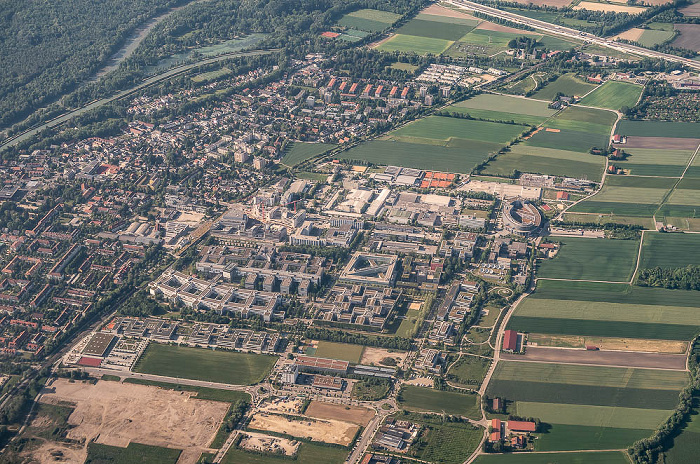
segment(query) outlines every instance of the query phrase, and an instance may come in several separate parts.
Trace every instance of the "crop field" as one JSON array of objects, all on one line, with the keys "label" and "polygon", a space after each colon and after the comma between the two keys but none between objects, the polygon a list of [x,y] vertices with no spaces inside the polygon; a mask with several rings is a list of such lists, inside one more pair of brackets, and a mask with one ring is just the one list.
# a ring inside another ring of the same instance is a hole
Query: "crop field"
[{"label": "crop field", "polygon": [[587,126],[589,131],[596,132],[596,130],[602,130],[602,133],[608,134],[616,120],[616,116],[614,112],[606,110],[587,108],[576,106],[571,106],[566,109],[557,115],[556,121],[566,120],[577,121],[573,127],[583,127],[581,123],[595,124],[598,126]]},{"label": "crop field", "polygon": [[599,182],[602,177],[604,166],[604,158],[586,153],[530,146],[521,143],[513,146],[507,153],[499,155],[495,160],[490,161],[484,172],[486,174],[501,176],[510,176],[515,169],[521,172],[537,173],[578,178],[584,178],[594,181]]},{"label": "crop field", "polygon": [[258,383],[264,378],[275,364],[277,357],[272,356],[222,351],[214,351],[205,349],[176,346],[155,343],[151,343],[137,363],[134,371],[144,373],[239,385],[246,385]]},{"label": "crop field", "polygon": [[600,366],[593,366],[547,363],[531,363],[506,362],[498,364],[494,374],[494,379],[500,381],[511,381],[520,380],[530,382],[550,383],[573,385],[611,387],[623,387],[631,389],[680,391],[688,383],[688,374],[683,372]]},{"label": "crop field", "polygon": [[636,262],[639,245],[638,240],[615,240],[583,238],[579,237],[561,238],[557,237],[551,240],[560,243],[560,248],[554,259],[544,259],[539,262],[537,275],[542,278],[558,278],[584,280],[630,281]]},{"label": "crop field", "polygon": [[696,52],[700,52],[700,24],[674,24],[675,29],[680,32],[680,35],[675,38],[671,44],[672,46],[692,50]]},{"label": "crop field", "polygon": [[666,234],[654,232],[649,232],[644,234],[644,239],[640,264],[640,268],[651,268],[655,267],[674,268],[684,267],[691,264],[697,265],[700,261],[700,236],[693,234]]},{"label": "crop field", "polygon": [[563,451],[605,449],[625,449],[635,442],[650,435],[650,430],[636,429],[607,428],[556,424],[552,424],[546,433],[537,434],[538,439],[535,443],[535,451]]},{"label": "crop field", "polygon": [[587,152],[594,146],[600,147],[605,145],[606,137],[598,136],[589,132],[578,131],[565,129],[559,129],[556,131],[541,130],[535,134],[523,144],[530,146],[572,151]]},{"label": "crop field", "polygon": [[640,37],[636,40],[639,44],[645,47],[649,47],[666,42],[671,39],[675,35],[672,31],[649,29],[645,29],[642,33]]},{"label": "crop field", "polygon": [[700,123],[690,122],[675,122],[653,121],[643,121],[621,120],[617,128],[616,133],[628,136],[647,137],[693,138],[700,138]]},{"label": "crop field", "polygon": [[665,453],[665,462],[669,464],[683,464],[694,461],[700,453],[700,399],[695,397],[693,403],[693,408],[691,412],[690,419],[681,429],[681,433],[674,438],[672,448]]},{"label": "crop field", "polygon": [[[469,114],[472,118],[496,121],[512,121],[519,124],[539,125],[550,117],[555,111],[548,108],[546,103],[533,100],[502,95],[482,94],[473,98],[458,103],[446,109],[448,111],[463,114]],[[510,111],[517,108],[517,113]]]},{"label": "crop field", "polygon": [[[296,459],[296,462],[304,463],[325,464],[342,464],[349,452],[345,449],[305,442],[300,444]],[[231,447],[224,457],[222,463],[225,464],[286,464],[291,461],[288,457],[272,454],[262,454],[249,452],[237,447]]]},{"label": "crop field", "polygon": [[528,402],[518,402],[516,404],[516,414],[523,417],[538,417],[542,422],[567,425],[583,425],[601,427],[610,427],[630,429],[643,429],[654,430],[671,415],[672,410],[645,409],[599,406]]},{"label": "crop field", "polygon": [[430,139],[443,140],[446,144],[452,139],[462,139],[504,144],[516,138],[526,129],[522,126],[484,121],[470,120],[448,117],[430,116],[418,120],[390,133],[390,137],[401,142],[405,136],[411,141],[417,139]]},{"label": "crop field", "polygon": [[551,101],[560,92],[566,95],[582,96],[594,89],[596,85],[587,83],[579,79],[573,74],[564,74],[558,78],[553,82],[548,83],[545,87],[534,94],[532,98]]},{"label": "crop field", "polygon": [[624,452],[618,451],[607,451],[605,452],[558,453],[520,453],[489,455],[480,455],[474,464],[629,464],[629,460]]},{"label": "crop field", "polygon": [[361,345],[348,344],[325,341],[318,341],[318,347],[314,355],[318,357],[345,360],[355,364],[359,363],[365,347]]},{"label": "crop field", "polygon": [[429,54],[438,55],[445,51],[451,46],[453,42],[448,40],[399,34],[395,34],[394,36],[378,45],[376,50],[391,52],[396,52],[415,53],[419,55],[425,55]]},{"label": "crop field", "polygon": [[400,18],[400,15],[394,13],[371,9],[362,9],[347,14],[338,21],[338,25],[370,32],[378,32],[383,30],[390,26]]},{"label": "crop field", "polygon": [[124,464],[138,463],[161,464],[175,464],[178,460],[182,450],[154,446],[150,446],[132,442],[125,448],[90,442],[88,448],[87,463],[101,463]]},{"label": "crop field", "polygon": [[454,19],[454,21],[448,21],[441,19],[436,21],[428,15],[420,15],[397,30],[398,34],[411,36],[422,37],[452,41],[458,40],[468,33],[478,25],[478,21],[453,18],[444,18],[447,19]]},{"label": "crop field", "polygon": [[615,164],[624,169],[629,170],[629,175],[654,176],[660,176],[677,177],[681,176],[688,162],[693,155],[693,151],[687,150],[673,150],[653,149],[634,148],[630,149],[623,149],[628,153],[629,157],[624,161],[615,161]]},{"label": "crop field", "polygon": [[471,141],[469,147],[457,148],[429,145],[421,143],[410,143],[387,140],[376,140],[358,146],[339,155],[341,159],[365,161],[380,165],[393,165],[438,171],[468,173],[478,164],[487,159],[490,153],[497,153],[503,146],[496,143],[479,142]]},{"label": "crop field", "polygon": [[608,81],[586,96],[580,103],[582,105],[618,110],[624,107],[632,108],[636,103],[642,91],[642,86],[624,82],[612,81]]},{"label": "crop field", "polygon": [[285,166],[293,167],[309,159],[319,155],[335,147],[335,145],[330,144],[316,143],[294,142],[290,149],[289,147],[281,161]]},{"label": "crop field", "polygon": [[399,396],[399,403],[403,409],[418,411],[425,411],[442,412],[454,415],[462,415],[471,418],[477,418],[480,416],[479,399],[478,395],[473,395],[442,391],[427,388],[411,386],[403,386]]},{"label": "crop field", "polygon": [[570,209],[571,212],[589,212],[604,214],[612,213],[616,215],[631,216],[652,216],[675,182],[675,179],[661,178],[654,179],[650,178],[608,177],[605,184],[598,194],[582,202]]},{"label": "crop field", "polygon": [[469,456],[478,446],[483,435],[482,429],[466,424],[437,424],[429,423],[424,424],[425,428],[420,439],[421,445],[409,450],[409,454],[423,461],[450,464],[461,464],[464,460],[465,456]]}]

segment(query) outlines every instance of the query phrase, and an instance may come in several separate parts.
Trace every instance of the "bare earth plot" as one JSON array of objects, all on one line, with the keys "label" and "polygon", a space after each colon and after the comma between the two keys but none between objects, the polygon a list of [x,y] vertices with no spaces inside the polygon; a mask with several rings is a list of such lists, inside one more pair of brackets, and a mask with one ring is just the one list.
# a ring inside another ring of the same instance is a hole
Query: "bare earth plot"
[{"label": "bare earth plot", "polygon": [[421,13],[452,18],[471,19],[476,20],[480,19],[466,13],[462,13],[449,8],[442,7],[436,4],[432,4],[427,8],[421,11]]},{"label": "bare earth plot", "polygon": [[330,419],[339,420],[352,423],[357,425],[366,426],[376,413],[373,410],[362,407],[348,406],[317,401],[312,401],[306,410],[305,415],[316,418],[323,419]]},{"label": "bare earth plot", "polygon": [[253,429],[281,433],[302,438],[308,438],[313,441],[329,443],[333,443],[345,446],[349,445],[357,432],[359,426],[338,420],[328,419],[324,420],[298,416],[296,419],[279,415],[258,413],[254,415],[249,423],[249,427]]},{"label": "bare earth plot", "polygon": [[639,14],[645,12],[647,8],[613,4],[592,2],[588,1],[584,1],[573,7],[574,10],[578,10],[585,9],[591,11],[614,12],[619,13]]},{"label": "bare earth plot", "polygon": [[363,352],[360,364],[370,364],[381,365],[381,361],[386,357],[392,358],[396,361],[396,365],[401,365],[408,353],[404,352],[398,352],[382,348],[366,347]]},{"label": "bare earth plot", "polygon": [[681,12],[684,16],[689,17],[696,17],[700,16],[700,2],[687,6],[682,8],[677,11]]},{"label": "bare earth plot", "polygon": [[646,137],[628,136],[625,144],[619,146],[624,149],[629,148],[659,149],[678,150],[694,150],[700,143],[700,139],[688,138],[658,137]]},{"label": "bare earth plot", "polygon": [[614,351],[590,351],[586,350],[537,347],[529,346],[524,355],[509,354],[505,353],[500,356],[504,359],[518,361],[531,361],[613,366],[678,370],[685,370],[686,364],[686,354],[647,353]]},{"label": "bare earth plot", "polygon": [[[94,385],[81,382],[71,383],[63,379],[57,379],[43,394],[40,401],[51,404],[69,402],[76,405],[74,412],[68,417],[68,423],[74,426],[67,434],[68,438],[79,440],[84,439],[86,443],[92,440],[107,445],[125,447],[132,441],[149,445],[182,449],[185,458],[191,455],[194,459],[185,461],[194,463],[202,452],[207,449],[214,437],[229,407],[227,403],[195,399],[190,392],[178,392],[155,387],[106,381],[99,381]],[[83,456],[88,455],[85,447]]]},{"label": "bare earth plot", "polygon": [[671,44],[675,47],[684,48],[698,52],[700,49],[700,24],[675,24],[673,28],[680,32],[680,34]]}]

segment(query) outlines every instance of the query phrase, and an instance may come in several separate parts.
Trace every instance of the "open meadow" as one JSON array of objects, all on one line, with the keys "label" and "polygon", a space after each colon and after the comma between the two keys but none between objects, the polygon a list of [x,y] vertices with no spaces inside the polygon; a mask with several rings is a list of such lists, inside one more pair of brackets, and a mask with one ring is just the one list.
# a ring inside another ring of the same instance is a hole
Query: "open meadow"
[{"label": "open meadow", "polygon": [[480,455],[474,464],[630,464],[625,452],[619,451],[609,451],[607,452],[556,453],[523,453],[492,455]]},{"label": "open meadow", "polygon": [[267,375],[277,360],[275,356],[252,354],[218,350],[214,351],[201,348],[195,348],[155,343],[151,343],[137,363],[133,371],[143,373],[239,385],[246,385],[258,383]]},{"label": "open meadow", "polygon": [[316,350],[313,355],[314,356],[325,358],[345,360],[358,365],[365,349],[365,347],[361,345],[348,344],[325,341],[319,341]]},{"label": "open meadow", "polygon": [[615,81],[608,81],[586,96],[580,103],[582,105],[618,110],[624,107],[631,108],[636,104],[642,92],[642,86],[630,83]]},{"label": "open meadow", "polygon": [[572,96],[582,96],[596,88],[596,85],[585,82],[577,77],[573,74],[564,74],[558,78],[553,82],[548,83],[545,87],[534,94],[532,98],[551,101],[559,93]]},{"label": "open meadow", "polygon": [[425,411],[440,412],[455,415],[460,415],[475,419],[479,417],[479,399],[478,395],[472,394],[463,394],[459,393],[435,390],[430,388],[426,388],[413,386],[404,386],[399,395],[398,400],[401,407],[408,410],[417,411]]},{"label": "open meadow", "polygon": [[394,13],[372,9],[362,9],[348,13],[338,21],[339,26],[370,32],[378,32],[383,30],[390,26],[400,18],[400,15]]},{"label": "open meadow", "polygon": [[503,95],[487,94],[481,94],[472,98],[457,103],[447,108],[447,111],[462,114],[467,114],[476,119],[484,119],[494,121],[512,121],[518,124],[540,125],[556,112],[556,110],[550,109],[546,103],[534,100]]},{"label": "open meadow", "polygon": [[700,235],[694,234],[667,234],[655,232],[648,232],[644,234],[644,239],[640,263],[640,268],[652,268],[656,267],[669,268],[680,268],[689,265],[698,265],[700,262]]}]

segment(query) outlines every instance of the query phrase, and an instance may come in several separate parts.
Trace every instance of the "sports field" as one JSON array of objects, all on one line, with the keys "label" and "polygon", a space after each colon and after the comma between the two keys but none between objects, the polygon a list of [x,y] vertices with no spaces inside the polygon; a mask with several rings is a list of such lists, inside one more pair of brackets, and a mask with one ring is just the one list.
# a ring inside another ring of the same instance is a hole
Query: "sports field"
[{"label": "sports field", "polygon": [[352,363],[357,364],[359,363],[365,347],[361,345],[348,344],[325,341],[319,341],[318,346],[314,355],[315,356],[325,358],[345,360]]},{"label": "sports field", "polygon": [[575,237],[553,237],[552,241],[558,243],[560,247],[554,259],[544,259],[539,262],[537,276],[543,278],[559,278],[579,280],[594,280],[623,282],[631,280],[635,265],[640,243],[636,240],[616,240]]},{"label": "sports field", "polygon": [[388,136],[395,140],[411,142],[420,139],[442,140],[446,145],[451,141],[459,143],[457,139],[504,144],[516,138],[526,129],[522,125],[504,124],[487,121],[470,120],[450,117],[430,116],[418,120],[391,132]]},{"label": "sports field", "polygon": [[692,122],[674,122],[652,121],[644,121],[622,120],[619,124],[616,133],[628,136],[649,137],[695,138],[700,138],[700,123]]},{"label": "sports field", "polygon": [[389,52],[394,52],[415,53],[419,55],[425,55],[429,54],[438,55],[445,51],[451,46],[453,42],[448,40],[433,38],[399,34],[395,34],[390,38],[377,46],[377,50]]},{"label": "sports field", "polygon": [[585,82],[577,77],[573,74],[564,74],[558,78],[553,82],[548,83],[545,87],[534,94],[533,98],[550,101],[560,92],[565,95],[574,96],[582,96],[594,89],[596,85]]},{"label": "sports field", "polygon": [[335,145],[330,144],[316,143],[294,142],[291,147],[287,149],[285,154],[281,161],[285,166],[293,167],[311,158],[319,155],[335,147]]},{"label": "sports field", "polygon": [[620,451],[609,451],[605,452],[558,453],[519,453],[488,455],[482,455],[477,458],[474,464],[630,464],[626,454]]},{"label": "sports field", "polygon": [[339,154],[339,158],[349,160],[361,160],[380,165],[394,165],[447,172],[470,173],[475,166],[488,158],[489,154],[496,153],[502,148],[501,144],[485,142],[470,141],[466,147],[456,147],[400,142],[389,140],[376,140],[356,146],[348,151]]},{"label": "sports field", "polygon": [[400,15],[394,13],[371,9],[362,9],[344,15],[338,22],[339,25],[364,31],[371,32],[378,32],[383,30],[390,26],[400,18]]},{"label": "sports field", "polygon": [[463,394],[459,393],[435,390],[430,388],[426,388],[413,386],[403,386],[398,398],[399,403],[402,408],[415,411],[422,411],[443,412],[447,414],[460,415],[475,419],[480,418],[479,395]]},{"label": "sports field", "polygon": [[656,267],[671,268],[677,268],[684,267],[688,265],[696,265],[700,264],[700,235],[694,234],[673,234],[653,232],[645,232],[640,263],[640,268],[652,268]]},{"label": "sports field", "polygon": [[516,414],[523,417],[536,417],[547,423],[570,425],[580,425],[634,429],[643,429],[654,430],[671,415],[672,410],[647,409],[584,405],[550,403],[524,402],[517,401],[516,406]]},{"label": "sports field", "polygon": [[250,385],[262,381],[274,365],[278,358],[274,356],[262,355],[195,348],[154,343],[150,343],[134,368],[135,372],[239,385]]},{"label": "sports field", "polygon": [[608,81],[586,96],[580,103],[582,105],[618,110],[624,107],[632,108],[636,104],[642,91],[642,86],[630,83],[615,81]]}]

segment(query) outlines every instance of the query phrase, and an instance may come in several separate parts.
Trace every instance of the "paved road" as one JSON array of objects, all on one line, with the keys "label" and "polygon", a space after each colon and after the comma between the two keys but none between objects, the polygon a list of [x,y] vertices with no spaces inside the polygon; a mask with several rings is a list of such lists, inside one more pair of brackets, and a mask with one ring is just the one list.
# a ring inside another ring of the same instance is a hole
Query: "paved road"
[{"label": "paved road", "polygon": [[636,46],[619,42],[615,42],[611,39],[602,38],[589,33],[582,32],[568,27],[555,25],[516,14],[504,11],[467,0],[448,0],[449,3],[458,7],[479,12],[488,15],[531,27],[548,33],[584,41],[604,47],[623,52],[653,58],[658,58],[673,62],[681,63],[692,69],[700,70],[700,62],[690,59],[650,50]]}]

